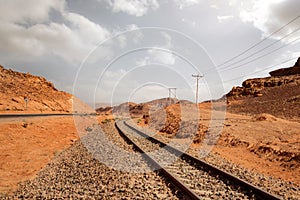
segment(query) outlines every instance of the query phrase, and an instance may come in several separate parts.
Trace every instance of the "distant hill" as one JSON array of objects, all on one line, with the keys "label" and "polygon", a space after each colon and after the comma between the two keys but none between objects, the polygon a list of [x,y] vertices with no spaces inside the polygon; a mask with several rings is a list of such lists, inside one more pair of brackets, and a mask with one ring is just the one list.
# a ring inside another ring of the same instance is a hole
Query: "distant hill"
[{"label": "distant hill", "polygon": [[28,112],[32,113],[41,112],[58,112],[69,113],[73,112],[73,107],[72,109],[73,102],[76,103],[76,112],[89,112],[93,111],[86,105],[77,98],[68,93],[57,90],[52,83],[48,81],[42,77],[32,75],[28,73],[22,73],[14,71],[10,69],[6,69],[0,65],[0,113],[20,112],[24,113]]},{"label": "distant hill", "polygon": [[160,98],[162,99],[157,99],[147,102],[138,104],[133,102],[129,102],[123,103],[117,106],[111,107],[101,107],[96,109],[97,112],[101,114],[106,114],[106,115],[114,113],[114,114],[118,114],[127,113],[128,115],[128,110],[132,118],[133,117],[147,117],[149,114],[149,112],[155,112],[155,111],[166,107],[171,104],[181,103],[182,104],[188,104],[193,103],[187,100],[179,100],[175,98]]}]

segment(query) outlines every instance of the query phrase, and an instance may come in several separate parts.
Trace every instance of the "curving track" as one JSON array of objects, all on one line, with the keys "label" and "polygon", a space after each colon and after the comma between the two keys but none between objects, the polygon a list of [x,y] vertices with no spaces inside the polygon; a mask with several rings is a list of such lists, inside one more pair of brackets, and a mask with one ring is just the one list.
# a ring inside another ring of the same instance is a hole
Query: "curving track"
[{"label": "curving track", "polygon": [[158,169],[177,187],[187,195],[189,199],[281,199],[237,177],[219,169],[180,150],[180,147],[171,146],[150,136],[132,123],[122,120],[121,120],[116,123],[116,127],[126,140],[134,145],[137,150],[142,153],[149,163],[154,169]]}]

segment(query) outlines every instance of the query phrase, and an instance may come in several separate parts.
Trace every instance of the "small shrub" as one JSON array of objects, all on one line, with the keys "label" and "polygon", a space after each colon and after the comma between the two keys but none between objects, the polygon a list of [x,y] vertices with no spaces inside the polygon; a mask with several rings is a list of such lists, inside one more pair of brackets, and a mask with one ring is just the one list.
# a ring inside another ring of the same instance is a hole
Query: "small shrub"
[{"label": "small shrub", "polygon": [[111,122],[111,119],[105,119],[105,120],[101,122],[104,124]]},{"label": "small shrub", "polygon": [[92,128],[88,127],[85,129],[85,131],[90,132],[92,131]]},{"label": "small shrub", "polygon": [[23,128],[27,128],[29,124],[27,122],[23,122],[22,125]]}]

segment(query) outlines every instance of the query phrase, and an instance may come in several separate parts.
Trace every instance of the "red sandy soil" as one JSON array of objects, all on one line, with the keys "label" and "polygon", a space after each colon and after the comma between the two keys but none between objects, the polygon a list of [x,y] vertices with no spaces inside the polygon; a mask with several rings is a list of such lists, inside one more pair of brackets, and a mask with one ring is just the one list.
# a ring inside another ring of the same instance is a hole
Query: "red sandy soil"
[{"label": "red sandy soil", "polygon": [[0,192],[10,192],[17,188],[18,183],[32,178],[50,161],[53,156],[71,145],[74,141],[78,139],[74,124],[73,117],[30,117],[26,118],[1,119],[0,124]]},{"label": "red sandy soil", "polygon": [[[242,115],[234,114],[227,112],[222,132],[217,144],[213,149],[213,152],[217,153],[228,160],[251,170],[285,180],[294,182],[300,186],[300,137],[299,133],[300,127],[300,123],[278,118],[268,114],[262,114],[254,117]],[[201,147],[200,143],[195,146]]]},{"label": "red sandy soil", "polygon": [[[294,182],[300,185],[300,139],[299,132],[300,128],[299,111],[299,82],[294,82],[288,85],[279,85],[274,88],[256,88],[256,81],[251,86],[242,91],[247,94],[260,94],[255,97],[239,97],[241,91],[237,90],[229,101],[228,110],[221,136],[213,151],[233,162],[255,171]],[[17,188],[18,183],[34,177],[40,169],[48,163],[55,154],[70,146],[78,137],[74,123],[73,117],[31,117],[16,119],[1,119],[0,124],[0,192],[10,192]],[[52,113],[62,112],[71,113],[76,112],[93,112],[90,108],[82,103],[71,95],[63,92],[57,91],[52,84],[43,78],[4,69],[0,65],[0,113]],[[164,124],[165,132],[173,133],[178,130],[180,119],[180,110],[177,103],[168,107],[166,115],[160,115],[160,117],[166,116],[168,120],[158,120]],[[201,117],[200,121],[201,125],[194,146],[200,147],[210,119],[210,103],[200,105]],[[134,115],[142,115],[140,120],[141,124],[146,122],[147,126],[150,120],[155,116],[155,111],[146,117],[147,110],[142,110],[136,105]],[[113,116],[103,115],[97,119],[102,121]],[[29,99],[27,111],[24,104],[24,96]],[[75,111],[71,108],[74,102],[79,105]]]},{"label": "red sandy soil", "polygon": [[[37,117],[15,118],[0,118],[0,192],[10,192],[17,188],[18,183],[34,177],[38,172],[42,168],[50,161],[53,156],[69,146],[78,138],[74,123],[74,117],[51,116],[53,117]],[[0,114],[14,114],[45,113],[49,114],[58,113],[89,113],[96,112],[80,100],[72,95],[65,92],[59,91],[55,88],[53,84],[42,77],[32,75],[28,73],[22,73],[6,69],[0,65]],[[25,98],[28,100],[26,109]]]},{"label": "red sandy soil", "polygon": [[[212,151],[220,155],[224,158],[232,162],[254,171],[288,181],[293,181],[300,186],[300,137],[299,133],[300,127],[300,118],[296,115],[299,108],[296,108],[292,111],[282,112],[283,108],[286,104],[280,105],[281,99],[275,102],[279,109],[268,113],[269,109],[258,104],[253,103],[247,108],[249,102],[259,101],[259,98],[264,98],[264,105],[269,106],[274,103],[275,89],[280,90],[282,95],[286,95],[283,90],[285,88],[285,92],[291,93],[291,86],[281,86],[278,88],[267,88],[267,91],[262,89],[264,96],[253,98],[251,97],[234,100],[230,99],[230,106],[224,102],[214,102],[214,106],[216,110],[220,110],[225,106],[227,107],[225,119],[222,123],[222,132],[218,141]],[[176,134],[179,129],[183,115],[185,115],[186,125],[190,124],[196,116],[191,113],[185,114],[180,111],[183,105],[177,104],[172,104],[165,109],[161,109],[148,115],[141,110],[142,115],[135,120],[141,126],[149,126],[165,136],[169,137]],[[208,128],[211,121],[211,115],[212,103],[201,103],[199,106],[200,115],[198,132],[195,138],[195,143],[191,145],[195,148],[200,148]],[[106,118],[112,118],[109,112],[100,113],[102,121]],[[185,107],[190,107],[192,112],[196,105],[186,103]],[[265,111],[266,113],[257,114],[257,106],[261,112]],[[283,119],[282,116],[289,116]],[[294,92],[292,96],[297,94]],[[187,130],[189,132],[195,130]]]},{"label": "red sandy soil", "polygon": [[300,186],[300,172],[299,167],[296,169],[291,170],[285,167],[283,167],[281,162],[271,161],[265,158],[258,155],[256,155],[250,152],[245,148],[241,147],[236,147],[234,148],[230,147],[226,147],[216,146],[213,150],[213,152],[218,154],[222,157],[233,163],[237,164],[253,171],[270,176],[277,178],[282,179],[286,181],[291,181]]},{"label": "red sandy soil", "polygon": [[[206,135],[211,135],[214,137],[213,131],[208,134],[208,128],[211,122],[216,122],[219,120],[211,120],[211,111],[226,109],[226,116],[224,121],[217,126],[223,126],[221,134],[216,145],[214,145],[213,151],[230,161],[252,170],[288,181],[293,181],[300,186],[300,103],[300,57],[293,67],[270,72],[273,76],[262,78],[249,79],[243,82],[242,87],[234,87],[224,98],[213,102],[214,106],[213,109],[210,102],[203,103],[199,105],[200,115],[195,112],[195,105],[191,104],[182,105],[174,104],[150,114],[145,114],[138,120],[138,124],[144,126],[146,125],[164,135],[175,136],[184,138],[186,133],[197,132],[194,141],[193,147],[200,148]],[[196,121],[199,123],[199,127],[195,126]],[[181,112],[184,107],[185,112]],[[182,131],[185,127],[186,131]]]},{"label": "red sandy soil", "polygon": [[[300,125],[299,121],[292,121],[276,117],[269,114],[251,115],[234,114],[227,111],[225,119],[222,123],[223,127],[220,136],[216,145],[214,145],[212,151],[232,162],[254,171],[288,181],[293,181],[300,186],[300,134],[299,136]],[[153,115],[146,124],[157,131],[164,136],[169,135],[169,137],[176,134],[180,127],[182,113],[179,105],[173,104],[166,109],[166,114]],[[211,103],[203,103],[199,105],[200,117],[199,121],[200,125],[192,147],[196,148],[200,148],[211,121]],[[187,123],[181,126],[188,125],[196,117],[191,114],[186,116]],[[139,125],[145,126],[145,119],[141,119],[137,120]],[[156,125],[151,123],[159,123],[164,121],[163,125]],[[194,130],[187,128],[188,133]],[[191,103],[190,108],[196,108]],[[165,115],[166,119],[163,119]]]},{"label": "red sandy soil", "polygon": [[[300,125],[299,121],[284,119],[267,114],[251,115],[237,114],[226,111],[226,115],[223,124],[222,132],[216,145],[213,146],[212,152],[217,154],[233,163],[237,164],[253,171],[274,177],[293,182],[300,186],[300,134],[299,136]],[[180,125],[180,117],[181,111],[179,103],[168,106],[164,114],[158,112],[156,116],[155,113],[148,118],[136,118],[135,121],[141,126],[149,126],[154,129],[160,134],[167,137],[171,137],[175,135]],[[194,148],[200,148],[204,137],[211,121],[211,103],[203,103],[199,105],[200,117],[200,127],[196,136],[195,141],[191,146]],[[99,122],[114,118],[106,113],[106,115],[100,115]],[[196,116],[191,115],[187,115],[186,120],[192,119]],[[222,107],[224,104],[216,102],[216,107]],[[186,107],[195,108],[195,105],[191,104]],[[156,126],[153,123],[157,122],[160,124]]]}]

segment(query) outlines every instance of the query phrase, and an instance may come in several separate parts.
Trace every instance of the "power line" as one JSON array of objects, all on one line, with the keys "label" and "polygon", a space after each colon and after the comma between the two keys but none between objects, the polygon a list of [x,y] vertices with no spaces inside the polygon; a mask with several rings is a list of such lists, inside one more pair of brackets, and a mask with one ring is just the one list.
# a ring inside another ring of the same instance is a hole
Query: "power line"
[{"label": "power line", "polygon": [[300,27],[296,29],[284,36],[278,40],[275,41],[263,48],[253,53],[248,56],[233,63],[232,63],[229,65],[224,66],[218,69],[225,69],[231,66],[239,63],[259,53],[272,46],[277,43],[281,41],[285,38],[300,30]]},{"label": "power line", "polygon": [[273,50],[272,51],[262,55],[263,56],[260,56],[249,61],[237,66],[227,69],[220,71],[222,72],[227,71],[241,67],[247,64],[251,63],[264,57],[273,53],[278,50],[283,48],[300,39],[300,37],[297,38],[282,46]]},{"label": "power line", "polygon": [[[268,39],[275,34],[282,30],[289,25],[295,21],[299,18],[300,18],[300,15],[297,16],[289,21],[289,22],[284,25],[275,31],[271,33],[271,34],[264,38],[260,41],[254,44],[240,53],[224,62],[216,66],[217,68],[224,65],[225,64],[226,64],[240,56],[245,54],[247,52],[254,48]],[[205,72],[208,72],[216,68],[214,68],[214,67],[209,69]],[[297,29],[295,32],[298,31]],[[292,34],[291,32],[290,34]]]},{"label": "power line", "polygon": [[269,67],[265,68],[262,70],[256,71],[252,73],[247,74],[239,77],[236,77],[236,78],[224,81],[223,82],[223,83],[228,82],[229,82],[240,79],[241,78],[247,77],[247,76],[256,74],[260,72],[265,71],[274,67],[287,63],[293,60],[299,58],[297,57],[293,57],[293,58],[286,60],[278,64],[273,65]]},{"label": "power line", "polygon": [[299,14],[298,16],[297,16],[291,20],[286,24],[270,34],[270,35],[266,37],[260,41],[254,44],[248,48],[237,55],[224,62],[221,64],[217,65],[217,67],[221,66],[227,63],[244,54],[250,50],[257,46],[268,39],[272,36],[280,31],[286,27],[293,22],[297,20],[300,16]]}]

